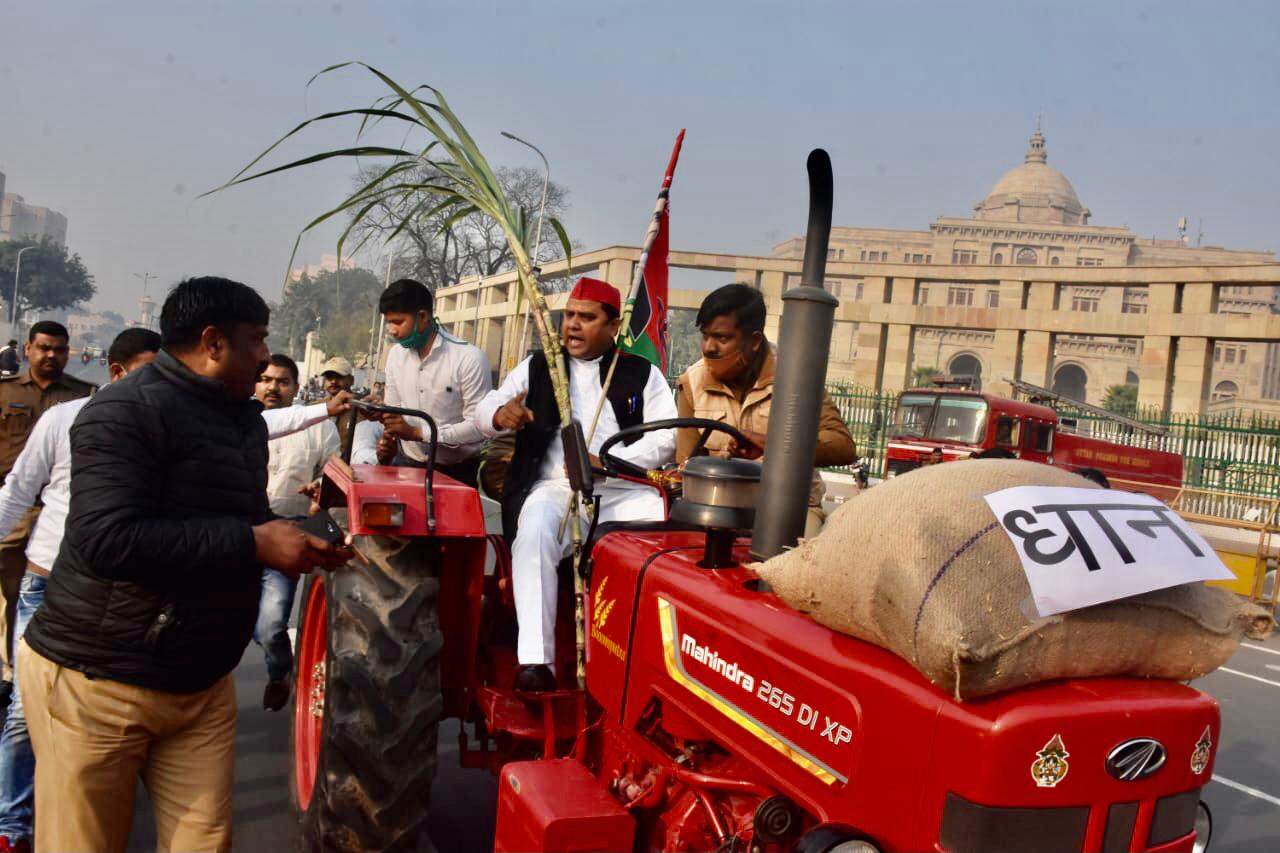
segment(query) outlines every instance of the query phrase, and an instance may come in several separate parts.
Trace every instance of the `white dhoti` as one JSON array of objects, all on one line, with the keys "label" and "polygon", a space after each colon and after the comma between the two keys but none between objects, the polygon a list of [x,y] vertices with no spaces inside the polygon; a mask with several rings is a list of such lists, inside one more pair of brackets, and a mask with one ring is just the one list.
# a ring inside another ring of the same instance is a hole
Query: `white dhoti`
[{"label": "white dhoti", "polygon": [[[558,586],[557,565],[572,552],[572,535],[570,525],[566,525],[563,539],[557,536],[571,493],[567,480],[540,480],[531,491],[520,512],[517,534],[512,549],[513,590],[519,628],[517,655],[520,664],[551,664],[554,660]],[[599,521],[663,520],[664,516],[664,500],[655,489],[636,485],[610,483],[599,487]],[[583,512],[583,535],[587,530],[586,516]]]}]

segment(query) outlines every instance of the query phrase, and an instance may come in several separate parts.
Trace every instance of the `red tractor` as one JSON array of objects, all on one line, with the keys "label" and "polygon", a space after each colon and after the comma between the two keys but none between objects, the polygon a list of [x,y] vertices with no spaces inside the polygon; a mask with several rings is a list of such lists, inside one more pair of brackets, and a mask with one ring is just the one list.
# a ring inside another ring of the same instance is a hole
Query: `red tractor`
[{"label": "red tractor", "polygon": [[[1212,698],[1179,683],[1125,679],[1058,681],[961,704],[888,651],[819,626],[769,591],[745,565],[793,543],[804,521],[823,375],[825,344],[800,357],[793,341],[829,340],[834,299],[817,287],[801,286],[786,293],[775,403],[764,469],[741,460],[693,459],[667,522],[599,524],[585,544],[585,687],[576,678],[574,610],[566,566],[558,631],[557,692],[522,695],[512,690],[515,620],[506,548],[486,531],[477,492],[433,471],[328,463],[321,496],[370,562],[311,578],[305,589],[298,646],[293,724],[294,791],[308,850],[417,850],[426,821],[441,719],[459,718],[461,762],[500,774],[496,851],[729,851],[1027,853],[1204,850],[1209,816],[1200,799],[1220,739],[1218,707]],[[825,220],[811,215],[804,281],[820,282],[829,225],[829,162]],[[636,476],[608,451],[624,431],[600,449],[608,476]],[[634,429],[662,429],[685,423],[667,421]],[[485,568],[489,548],[498,555],[492,573]]]}]

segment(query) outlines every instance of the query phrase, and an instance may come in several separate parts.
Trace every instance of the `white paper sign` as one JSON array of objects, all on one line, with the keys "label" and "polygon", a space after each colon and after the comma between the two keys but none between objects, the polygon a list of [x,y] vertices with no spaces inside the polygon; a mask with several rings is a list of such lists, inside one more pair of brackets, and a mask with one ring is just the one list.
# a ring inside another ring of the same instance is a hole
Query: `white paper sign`
[{"label": "white paper sign", "polygon": [[1177,513],[1149,495],[1088,488],[1020,486],[985,495],[985,499],[1018,554],[1028,580],[1037,612],[1043,617],[1190,582],[1234,578],[1209,545]]}]

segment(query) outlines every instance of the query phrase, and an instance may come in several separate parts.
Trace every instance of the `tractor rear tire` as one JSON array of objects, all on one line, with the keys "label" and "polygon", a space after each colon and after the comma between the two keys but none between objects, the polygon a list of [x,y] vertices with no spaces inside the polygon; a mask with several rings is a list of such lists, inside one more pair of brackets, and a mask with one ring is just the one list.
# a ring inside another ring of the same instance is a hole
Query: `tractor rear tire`
[{"label": "tractor rear tire", "polygon": [[[358,536],[356,545],[371,563],[367,566],[354,561],[334,572],[308,581],[303,598],[303,623],[299,628],[297,646],[302,651],[305,639],[307,607],[312,586],[322,582],[326,605],[327,639],[323,670],[323,695],[316,695],[320,677],[313,678],[310,698],[297,689],[295,714],[322,715],[314,758],[315,775],[308,802],[301,803],[300,788],[299,727],[295,722],[293,792],[300,815],[300,849],[310,851],[417,851],[434,849],[426,833],[431,786],[436,772],[438,726],[443,707],[438,658],[443,645],[437,610],[439,560],[437,546],[432,540]],[[303,666],[315,666],[299,655],[295,684]]]}]

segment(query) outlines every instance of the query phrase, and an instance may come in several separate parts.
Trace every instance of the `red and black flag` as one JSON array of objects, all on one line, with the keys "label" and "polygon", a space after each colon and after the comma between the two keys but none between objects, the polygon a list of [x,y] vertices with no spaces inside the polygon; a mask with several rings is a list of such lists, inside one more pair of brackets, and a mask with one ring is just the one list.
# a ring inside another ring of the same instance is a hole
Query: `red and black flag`
[{"label": "red and black flag", "polygon": [[630,294],[624,307],[624,325],[621,343],[622,350],[644,357],[666,373],[669,350],[668,331],[668,263],[669,231],[668,226],[669,192],[685,132],[683,128],[678,134],[647,233]]}]

